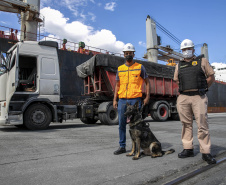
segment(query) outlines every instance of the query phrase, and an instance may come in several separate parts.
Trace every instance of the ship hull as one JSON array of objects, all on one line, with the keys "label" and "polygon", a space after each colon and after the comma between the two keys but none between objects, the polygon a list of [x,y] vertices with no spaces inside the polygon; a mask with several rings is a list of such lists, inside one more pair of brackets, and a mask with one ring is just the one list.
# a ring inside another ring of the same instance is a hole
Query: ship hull
[{"label": "ship hull", "polygon": [[215,82],[214,82],[207,93],[208,99],[208,112],[211,113],[226,112],[226,83],[221,82],[217,81]]}]

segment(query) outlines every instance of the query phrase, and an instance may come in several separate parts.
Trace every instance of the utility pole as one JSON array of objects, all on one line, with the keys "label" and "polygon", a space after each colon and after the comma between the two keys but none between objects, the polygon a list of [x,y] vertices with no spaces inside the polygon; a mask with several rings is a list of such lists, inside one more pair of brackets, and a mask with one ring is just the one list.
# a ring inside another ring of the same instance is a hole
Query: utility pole
[{"label": "utility pole", "polygon": [[208,46],[205,42],[201,48],[201,54],[204,54],[204,57],[208,59],[209,60],[208,50]]},{"label": "utility pole", "polygon": [[154,20],[151,19],[149,15],[148,15],[146,19],[146,36],[147,52],[147,57],[148,61],[157,63],[158,61],[158,51],[155,47],[157,44],[157,38],[156,29],[156,25],[154,21]]}]

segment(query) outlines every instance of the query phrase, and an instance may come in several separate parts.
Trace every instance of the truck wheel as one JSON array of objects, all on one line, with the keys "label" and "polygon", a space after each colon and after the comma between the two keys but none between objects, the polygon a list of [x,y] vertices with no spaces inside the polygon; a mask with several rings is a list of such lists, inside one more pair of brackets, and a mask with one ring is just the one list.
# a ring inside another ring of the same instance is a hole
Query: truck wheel
[{"label": "truck wheel", "polygon": [[52,119],[52,115],[50,110],[46,105],[42,104],[33,104],[35,105],[32,105],[25,111],[24,116],[24,124],[28,129],[33,130],[41,130],[46,129],[49,125]]},{"label": "truck wheel", "polygon": [[108,124],[104,122],[103,114],[105,113],[100,113],[99,112],[98,117],[102,125],[103,123],[103,125]]},{"label": "truck wheel", "polygon": [[158,110],[154,111],[154,117],[159,121],[166,121],[168,119],[169,115],[169,111],[168,106],[164,104],[160,104],[157,109]]},{"label": "truck wheel", "polygon": [[158,120],[155,115],[155,111],[151,111],[150,113],[153,120],[158,121]]},{"label": "truck wheel", "polygon": [[81,121],[86,124],[95,124],[98,120],[90,118],[80,118]]},{"label": "truck wheel", "polygon": [[99,117],[101,118],[100,120],[102,124],[113,125],[117,125],[118,123],[118,113],[116,109],[114,109],[113,105],[111,105],[107,108],[107,112],[105,113],[100,113],[103,114]]}]

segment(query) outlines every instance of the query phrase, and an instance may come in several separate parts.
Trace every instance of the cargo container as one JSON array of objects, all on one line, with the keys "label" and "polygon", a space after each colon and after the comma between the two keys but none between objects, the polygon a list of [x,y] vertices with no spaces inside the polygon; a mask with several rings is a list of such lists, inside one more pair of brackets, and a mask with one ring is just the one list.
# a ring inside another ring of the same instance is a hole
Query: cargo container
[{"label": "cargo container", "polygon": [[[93,119],[82,119],[83,122],[94,122],[98,119],[104,124],[117,124],[118,122],[117,110],[113,109],[113,101],[112,103],[115,88],[117,67],[125,63],[125,59],[121,57],[103,54],[100,54],[93,57],[86,62],[82,64],[77,67],[77,73],[80,77],[84,79],[84,95],[90,96],[89,101],[86,101],[85,104],[93,105],[94,113]],[[150,114],[154,120],[161,121],[165,121],[169,118],[175,119],[179,120],[178,114],[176,108],[176,99],[178,94],[178,85],[173,81],[173,77],[175,68],[171,66],[168,66],[156,63],[134,60],[136,62],[140,63],[145,66],[150,83],[150,99],[149,104],[144,107],[143,118]],[[143,83],[142,89],[143,99],[146,96],[145,83]]]}]

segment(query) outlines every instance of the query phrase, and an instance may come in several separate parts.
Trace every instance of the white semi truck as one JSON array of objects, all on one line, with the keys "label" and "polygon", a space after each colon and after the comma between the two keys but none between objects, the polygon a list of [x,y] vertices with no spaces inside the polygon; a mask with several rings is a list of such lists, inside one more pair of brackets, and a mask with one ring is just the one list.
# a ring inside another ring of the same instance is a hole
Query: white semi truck
[{"label": "white semi truck", "polygon": [[[70,65],[75,65],[74,68],[79,64],[91,58],[91,56],[78,54],[81,58],[72,56],[77,62],[67,60],[67,56],[63,56],[64,63],[59,61],[59,52],[63,52],[58,49],[58,43],[53,41],[25,41],[17,43],[5,53],[1,52],[0,65],[0,125],[23,125],[29,129],[33,130],[46,129],[51,122],[61,122],[68,119],[81,118],[86,123],[93,123],[97,121],[94,118],[92,105],[84,105],[79,109],[75,103],[66,104],[61,100],[64,98],[62,92],[62,85],[71,91],[69,94],[75,95],[76,93],[81,95],[82,82],[76,82],[76,77],[77,75]],[[67,70],[63,70],[66,66]]]}]

